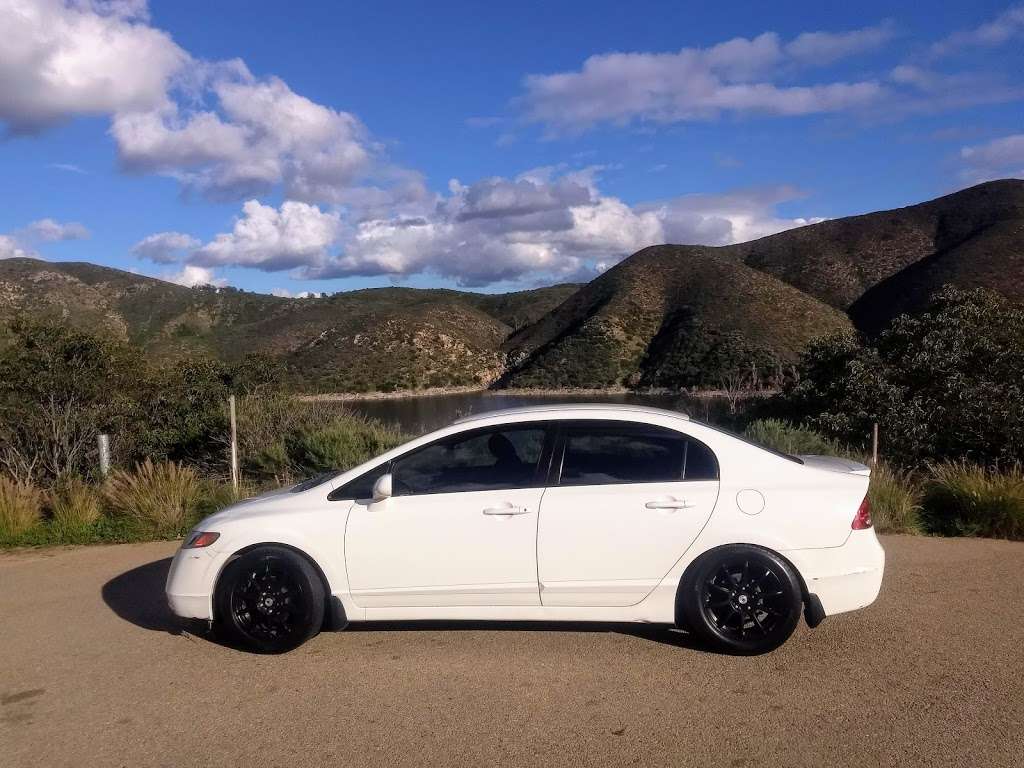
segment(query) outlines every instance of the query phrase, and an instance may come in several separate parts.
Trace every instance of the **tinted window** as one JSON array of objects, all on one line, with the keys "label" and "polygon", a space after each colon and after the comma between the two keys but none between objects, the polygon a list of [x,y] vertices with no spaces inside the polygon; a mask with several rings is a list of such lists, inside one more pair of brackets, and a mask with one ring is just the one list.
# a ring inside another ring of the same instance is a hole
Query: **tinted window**
[{"label": "tinted window", "polygon": [[572,426],[566,431],[560,481],[560,485],[587,485],[717,479],[717,461],[706,446],[679,433],[655,427],[607,425]]},{"label": "tinted window", "polygon": [[390,467],[390,463],[386,462],[384,464],[370,470],[331,492],[328,497],[329,501],[345,499],[363,500],[372,498],[373,487],[379,477],[387,472]]},{"label": "tinted window", "polygon": [[544,446],[545,429],[537,427],[516,428],[510,427],[462,434],[433,443],[396,460],[392,465],[393,489],[395,496],[487,490],[536,486],[543,483],[538,476],[538,467]]}]

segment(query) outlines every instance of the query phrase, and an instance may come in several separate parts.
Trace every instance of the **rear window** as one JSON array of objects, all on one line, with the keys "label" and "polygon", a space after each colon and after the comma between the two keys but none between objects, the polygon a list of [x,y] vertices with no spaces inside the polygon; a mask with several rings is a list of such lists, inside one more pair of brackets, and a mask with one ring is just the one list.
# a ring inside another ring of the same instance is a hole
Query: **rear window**
[{"label": "rear window", "polygon": [[700,442],[674,431],[646,425],[606,424],[599,423],[567,427],[565,434],[559,485],[587,485],[715,480],[718,476],[717,462],[710,450]]}]

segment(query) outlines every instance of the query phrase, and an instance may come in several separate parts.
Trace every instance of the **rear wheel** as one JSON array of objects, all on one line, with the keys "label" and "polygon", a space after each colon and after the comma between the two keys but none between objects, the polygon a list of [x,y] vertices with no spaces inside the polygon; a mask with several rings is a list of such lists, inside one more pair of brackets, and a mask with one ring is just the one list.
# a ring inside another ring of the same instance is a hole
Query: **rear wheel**
[{"label": "rear wheel", "polygon": [[685,575],[679,596],[681,612],[689,628],[711,644],[728,652],[742,654],[756,654],[768,652],[783,644],[793,632],[800,618],[802,605],[802,591],[798,577],[788,563],[775,553],[749,545],[729,545],[711,551],[700,557]]},{"label": "rear wheel", "polygon": [[319,576],[307,560],[297,553],[282,547],[266,546],[249,551],[229,563],[218,581],[215,596],[219,631],[229,640],[250,649],[266,653],[280,653],[293,649],[315,635],[324,622],[325,592]]}]

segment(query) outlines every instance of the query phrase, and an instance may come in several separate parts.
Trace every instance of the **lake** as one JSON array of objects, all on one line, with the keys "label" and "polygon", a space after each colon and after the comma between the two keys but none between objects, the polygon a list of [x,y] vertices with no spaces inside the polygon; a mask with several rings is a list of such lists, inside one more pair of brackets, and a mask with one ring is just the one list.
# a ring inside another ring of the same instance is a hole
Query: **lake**
[{"label": "lake", "polygon": [[644,394],[632,393],[610,394],[506,394],[499,391],[479,391],[382,399],[344,401],[345,408],[399,427],[406,433],[417,435],[444,426],[461,417],[499,409],[531,405],[583,402],[606,403],[625,403],[657,407],[684,412],[697,419],[718,423],[728,420],[728,404],[724,398],[693,397],[684,393],[670,394]]}]

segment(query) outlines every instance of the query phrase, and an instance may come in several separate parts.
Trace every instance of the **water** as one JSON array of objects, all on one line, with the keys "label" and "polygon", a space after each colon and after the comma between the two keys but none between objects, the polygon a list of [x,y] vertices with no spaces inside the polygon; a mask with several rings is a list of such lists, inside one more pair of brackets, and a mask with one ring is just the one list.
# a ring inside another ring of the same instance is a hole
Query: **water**
[{"label": "water", "polygon": [[547,394],[506,394],[490,391],[460,393],[345,402],[345,408],[396,426],[406,433],[418,435],[446,425],[459,418],[474,414],[506,408],[538,404],[550,404],[584,402],[637,404],[684,412],[697,419],[715,423],[728,422],[728,405],[724,398],[697,398],[684,394],[637,394],[631,393],[595,395]]}]

